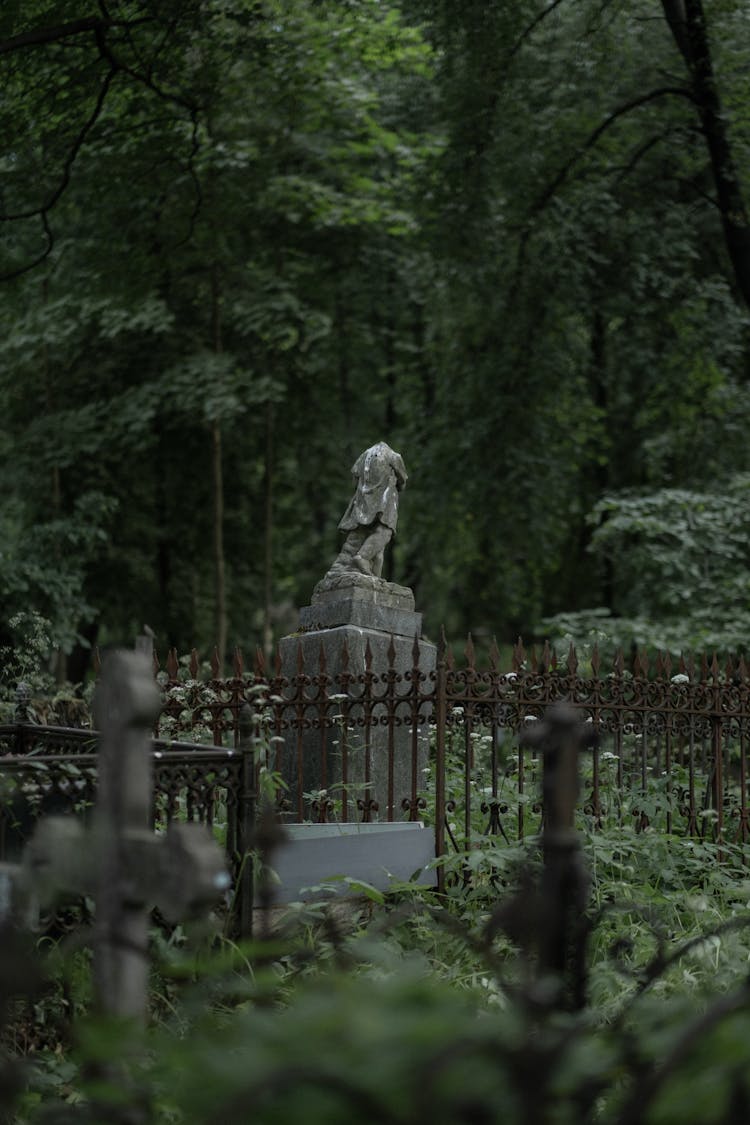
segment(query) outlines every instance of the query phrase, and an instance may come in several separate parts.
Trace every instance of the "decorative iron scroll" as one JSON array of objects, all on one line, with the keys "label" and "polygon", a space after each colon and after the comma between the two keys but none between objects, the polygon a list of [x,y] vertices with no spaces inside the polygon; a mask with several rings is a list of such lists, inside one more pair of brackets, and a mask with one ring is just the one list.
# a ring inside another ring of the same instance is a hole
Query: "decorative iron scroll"
[{"label": "decorative iron scroll", "polygon": [[[532,752],[519,749],[519,733],[541,718],[549,704],[568,699],[600,735],[600,746],[587,764],[580,810],[594,828],[613,816],[640,829],[658,825],[670,832],[746,841],[750,828],[747,794],[747,748],[750,737],[750,675],[743,659],[720,666],[717,658],[674,662],[664,653],[651,660],[642,652],[628,666],[620,652],[606,670],[595,647],[584,664],[572,647],[562,662],[547,645],[538,653],[518,642],[505,669],[495,644],[481,662],[470,637],[460,667],[444,642],[437,672],[421,669],[416,642],[410,669],[396,669],[392,645],[383,667],[374,668],[370,652],[363,673],[352,673],[344,644],[335,675],[328,669],[324,653],[310,666],[299,656],[294,674],[283,676],[279,656],[270,668],[260,654],[249,672],[237,650],[231,677],[221,678],[217,656],[204,680],[195,651],[184,665],[171,653],[163,670],[155,659],[155,671],[166,702],[157,729],[157,814],[190,816],[226,825],[228,848],[234,846],[240,769],[229,753],[240,746],[239,710],[250,707],[258,763],[273,773],[281,770],[284,746],[302,747],[302,735],[319,731],[328,756],[335,746],[343,765],[343,783],[338,792],[327,778],[289,813],[313,819],[421,819],[446,823],[456,847],[464,847],[484,836],[510,840],[539,831],[543,811],[539,789],[540,764]],[[370,792],[347,792],[347,771],[355,743],[367,745],[374,729],[412,731],[409,793],[390,790],[379,803]],[[95,734],[88,730],[34,727],[27,722],[0,727],[0,755],[20,755],[31,760],[79,758],[92,751]],[[427,767],[418,768],[417,745],[431,746]],[[276,802],[280,810],[290,805],[281,789]],[[442,778],[435,773],[438,759],[445,762]],[[168,740],[188,736],[190,747]]]},{"label": "decorative iron scroll", "polygon": [[[38,816],[51,813],[75,813],[85,818],[95,799],[97,783],[97,755],[87,751],[97,732],[85,731],[86,738],[60,738],[59,729],[39,727],[25,744],[33,747],[32,753],[0,757],[0,858],[19,850]],[[155,741],[153,755],[154,779],[154,827],[165,830],[170,821],[177,819],[194,820],[207,824],[222,837],[231,863],[238,866],[238,821],[242,775],[242,757],[238,752],[196,744]],[[66,747],[63,753],[56,752],[60,746]]]}]

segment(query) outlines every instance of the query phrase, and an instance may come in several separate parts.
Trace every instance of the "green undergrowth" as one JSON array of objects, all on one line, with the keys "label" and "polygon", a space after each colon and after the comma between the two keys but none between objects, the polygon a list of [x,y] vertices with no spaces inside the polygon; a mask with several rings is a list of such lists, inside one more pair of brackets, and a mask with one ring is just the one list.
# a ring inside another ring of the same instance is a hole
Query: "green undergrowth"
[{"label": "green undergrowth", "polygon": [[[50,1032],[25,1058],[25,1089],[15,1110],[18,1124],[137,1120],[162,1125],[256,1122],[480,1122],[563,1125],[577,1123],[718,1123],[747,1119],[750,1042],[750,879],[741,849],[615,826],[581,835],[590,878],[588,1005],[582,1012],[559,1011],[557,981],[538,977],[533,950],[535,883],[541,865],[537,840],[513,847],[492,842],[446,861],[447,896],[404,883],[386,896],[362,883],[355,898],[294,906],[257,921],[255,939],[236,944],[218,936],[218,925],[154,932],[150,1025],[146,1032],[94,1019],[88,1006],[90,962],[84,942],[56,944],[45,987],[15,1012],[15,1019],[47,1019]],[[6,1031],[6,1043],[23,1055],[23,1044]]]}]

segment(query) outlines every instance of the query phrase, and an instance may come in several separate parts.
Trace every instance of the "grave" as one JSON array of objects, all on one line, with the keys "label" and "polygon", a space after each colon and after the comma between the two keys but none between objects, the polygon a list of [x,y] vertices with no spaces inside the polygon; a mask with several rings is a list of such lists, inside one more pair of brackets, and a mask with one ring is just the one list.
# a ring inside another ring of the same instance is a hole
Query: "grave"
[{"label": "grave", "polygon": [[[346,879],[369,884],[381,891],[387,891],[394,878],[400,881],[412,880],[421,885],[434,885],[436,875],[428,867],[434,860],[434,831],[415,821],[397,823],[374,823],[292,824],[285,826],[285,839],[274,852],[272,865],[274,873],[273,898],[275,904],[312,899],[332,893],[344,894],[352,888]],[[317,890],[321,884],[327,884],[324,891]]]},{"label": "grave", "polygon": [[[416,611],[411,589],[382,579],[384,552],[396,530],[399,498],[408,478],[402,457],[382,441],[364,451],[352,467],[355,491],[339,526],[346,535],[341,551],[314,590],[310,605],[300,609],[299,631],[280,641],[282,675],[290,682],[288,715],[293,729],[286,731],[282,770],[291,806],[301,821],[310,811],[301,795],[322,790],[321,800],[329,803],[345,787],[352,797],[344,803],[351,813],[358,808],[364,821],[418,820],[419,795],[428,758],[428,713],[415,707],[409,697],[410,689],[428,681],[436,663],[436,647],[422,636],[422,615]],[[335,730],[335,715],[339,715],[341,730]]]}]

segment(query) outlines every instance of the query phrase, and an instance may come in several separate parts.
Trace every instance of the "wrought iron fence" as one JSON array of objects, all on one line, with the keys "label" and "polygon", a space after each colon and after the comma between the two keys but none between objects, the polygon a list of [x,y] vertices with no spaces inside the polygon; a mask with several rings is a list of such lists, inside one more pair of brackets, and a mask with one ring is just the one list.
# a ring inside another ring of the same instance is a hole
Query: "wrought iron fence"
[{"label": "wrought iron fence", "polygon": [[[314,668],[298,663],[295,673],[283,675],[279,658],[270,672],[259,654],[250,673],[236,651],[232,678],[199,679],[196,653],[181,666],[172,652],[161,675],[168,698],[163,721],[181,733],[203,721],[214,740],[237,740],[239,708],[247,701],[254,709],[272,769],[288,779],[290,759],[297,764],[298,781],[312,730],[320,744],[318,794],[293,784],[293,812],[299,819],[326,816],[432,819],[436,826],[438,855],[444,850],[445,832],[458,848],[485,834],[520,840],[541,827],[540,769],[534,755],[519,746],[520,731],[540,718],[549,703],[568,698],[600,734],[599,746],[586,768],[580,811],[595,827],[609,817],[634,826],[719,840],[732,838],[743,844],[748,840],[747,749],[750,726],[750,674],[743,658],[720,664],[716,656],[673,660],[666,654],[638,653],[628,667],[621,651],[606,668],[595,647],[583,666],[572,646],[563,661],[548,646],[527,652],[519,640],[505,669],[495,644],[480,662],[470,637],[460,661],[443,642],[435,670],[422,669],[416,644],[411,670],[397,671],[392,652],[387,667],[375,670],[369,657],[364,672],[350,674],[345,652],[335,674],[329,673],[323,652]],[[364,793],[352,800],[347,784],[347,769],[356,741],[365,754]],[[385,733],[376,750],[386,762],[385,801],[373,800],[373,732]],[[398,754],[408,759],[409,784],[401,791],[394,791]],[[334,748],[338,773],[331,767]]]},{"label": "wrought iron fence", "polygon": [[[0,860],[20,849],[39,814],[75,812],[85,817],[94,802],[97,782],[97,732],[90,729],[43,726],[22,722],[0,727]],[[236,869],[249,837],[240,812],[243,783],[243,756],[241,751],[187,742],[153,741],[154,798],[153,827],[164,829],[175,818],[204,823],[220,837]]]},{"label": "wrought iron fence", "polygon": [[[242,818],[249,786],[240,748],[240,711],[250,706],[256,769],[274,782],[279,814],[296,820],[421,820],[434,824],[438,857],[450,846],[461,851],[487,836],[514,841],[539,832],[543,820],[539,762],[518,737],[553,702],[568,698],[599,733],[599,746],[587,760],[579,812],[594,827],[612,819],[634,827],[743,843],[748,841],[747,748],[750,725],[750,676],[743,659],[720,665],[716,658],[673,662],[662,653],[651,662],[642,653],[627,667],[621,653],[605,668],[595,648],[583,668],[573,648],[561,662],[547,645],[538,653],[517,644],[505,669],[496,646],[480,661],[470,638],[460,662],[443,642],[435,668],[422,668],[416,642],[411,667],[398,670],[392,645],[384,667],[375,668],[367,647],[363,670],[353,671],[345,646],[332,673],[322,652],[312,668],[300,656],[291,672],[278,657],[270,670],[259,655],[249,672],[237,651],[231,678],[219,676],[218,660],[203,678],[196,653],[183,663],[171,652],[164,669],[154,662],[166,703],[155,734],[156,817],[165,821],[180,814],[219,827],[230,855],[237,864],[249,831]],[[0,774],[41,784],[41,793],[84,803],[91,799],[95,771],[94,732],[67,728],[42,728],[23,721],[0,729]]]}]

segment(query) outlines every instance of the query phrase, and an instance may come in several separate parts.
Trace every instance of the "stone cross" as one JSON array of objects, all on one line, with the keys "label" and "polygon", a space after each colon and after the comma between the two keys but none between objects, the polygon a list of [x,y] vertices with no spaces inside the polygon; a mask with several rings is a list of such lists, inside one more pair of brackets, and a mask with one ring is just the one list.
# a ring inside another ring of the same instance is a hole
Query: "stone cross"
[{"label": "stone cross", "polygon": [[70,816],[42,819],[24,853],[22,881],[43,906],[52,902],[60,893],[93,894],[96,910],[94,937],[94,983],[98,1009],[108,1015],[144,1019],[148,992],[148,910],[156,905],[169,921],[176,921],[210,906],[231,883],[221,851],[203,824],[171,824],[165,836],[155,835],[151,827],[153,787],[150,732],[162,706],[150,661],[143,653],[120,651],[108,655],[94,699],[94,717],[100,732],[97,797],[91,831]]},{"label": "stone cross", "polygon": [[542,751],[543,758],[543,794],[544,826],[542,839],[544,870],[539,899],[537,940],[540,973],[557,975],[562,984],[562,1002],[564,1007],[578,1009],[584,1006],[586,977],[585,956],[586,918],[589,883],[574,822],[579,786],[578,758],[581,751],[595,744],[598,736],[593,726],[582,722],[576,709],[568,703],[558,703],[548,708],[544,720],[524,730],[521,737],[522,745]]}]

